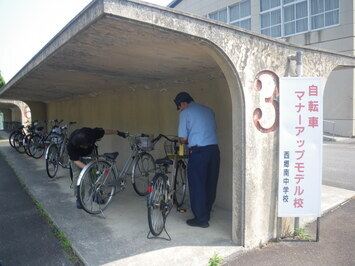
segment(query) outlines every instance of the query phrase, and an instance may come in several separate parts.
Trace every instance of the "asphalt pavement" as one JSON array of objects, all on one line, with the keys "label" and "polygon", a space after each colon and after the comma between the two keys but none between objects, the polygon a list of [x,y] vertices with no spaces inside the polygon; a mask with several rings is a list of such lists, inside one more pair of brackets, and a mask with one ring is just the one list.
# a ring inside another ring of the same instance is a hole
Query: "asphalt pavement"
[{"label": "asphalt pavement", "polygon": [[[316,266],[320,265],[325,266],[355,266],[355,197],[353,199],[342,204],[324,215],[321,219],[320,225],[319,242],[272,242],[262,248],[255,249],[251,251],[242,254],[226,263],[225,266],[245,265],[252,266],[274,266],[278,265],[299,266]],[[316,224],[314,221],[307,229],[309,235],[314,239]]]},{"label": "asphalt pavement", "polygon": [[35,203],[18,179],[14,171],[5,160],[5,159],[0,153],[0,171],[1,175],[0,198],[1,205],[0,210],[0,266],[25,265],[48,265],[52,266],[63,265],[76,265],[70,259],[70,255],[64,251],[59,240],[55,236],[53,231],[46,217],[41,214]]}]

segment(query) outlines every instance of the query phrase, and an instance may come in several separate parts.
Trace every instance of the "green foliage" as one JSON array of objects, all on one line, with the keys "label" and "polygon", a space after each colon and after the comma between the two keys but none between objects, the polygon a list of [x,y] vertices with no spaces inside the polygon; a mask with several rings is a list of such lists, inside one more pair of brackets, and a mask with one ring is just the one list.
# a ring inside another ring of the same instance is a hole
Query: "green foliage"
[{"label": "green foliage", "polygon": [[305,228],[298,228],[300,229],[296,229],[294,234],[296,235],[294,236],[300,238],[298,239],[307,240],[311,240],[311,236],[306,232]]},{"label": "green foliage", "polygon": [[220,265],[223,261],[223,258],[220,256],[215,252],[212,258],[209,259],[208,266],[216,266]]},{"label": "green foliage", "polygon": [[5,81],[2,76],[0,71],[0,88],[4,86],[5,85]]}]

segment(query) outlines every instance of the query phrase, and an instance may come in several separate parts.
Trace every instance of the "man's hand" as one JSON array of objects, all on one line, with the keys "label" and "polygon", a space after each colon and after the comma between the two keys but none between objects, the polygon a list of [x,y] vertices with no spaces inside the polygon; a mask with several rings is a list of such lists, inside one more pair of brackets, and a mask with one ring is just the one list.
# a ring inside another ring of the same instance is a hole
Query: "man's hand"
[{"label": "man's hand", "polygon": [[79,161],[73,161],[74,164],[81,169],[83,169],[85,166],[86,165],[82,162],[78,160]]},{"label": "man's hand", "polygon": [[123,132],[117,131],[117,135],[121,137],[125,138],[129,135],[128,134],[127,132]]},{"label": "man's hand", "polygon": [[188,144],[188,139],[186,138],[179,138],[179,142],[182,144]]}]

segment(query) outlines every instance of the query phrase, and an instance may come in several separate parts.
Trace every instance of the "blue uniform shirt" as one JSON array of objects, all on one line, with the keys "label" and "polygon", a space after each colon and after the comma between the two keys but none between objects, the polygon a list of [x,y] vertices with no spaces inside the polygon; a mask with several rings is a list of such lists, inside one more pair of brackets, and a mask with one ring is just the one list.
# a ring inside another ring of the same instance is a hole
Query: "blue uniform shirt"
[{"label": "blue uniform shirt", "polygon": [[216,125],[214,112],[208,107],[194,102],[190,102],[189,107],[181,111],[179,115],[179,119],[178,136],[181,138],[188,138],[188,147],[197,146],[205,146],[209,145],[218,144],[216,132]]}]

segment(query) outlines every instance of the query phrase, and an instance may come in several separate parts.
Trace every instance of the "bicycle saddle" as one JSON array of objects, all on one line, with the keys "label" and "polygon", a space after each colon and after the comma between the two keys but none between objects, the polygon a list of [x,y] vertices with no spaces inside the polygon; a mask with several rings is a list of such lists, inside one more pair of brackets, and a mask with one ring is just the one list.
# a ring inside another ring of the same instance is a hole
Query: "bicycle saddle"
[{"label": "bicycle saddle", "polygon": [[165,165],[163,164],[167,165],[171,165],[173,164],[173,160],[170,159],[165,157],[165,158],[158,159],[156,160],[156,164],[160,164],[161,166],[161,164]]},{"label": "bicycle saddle", "polygon": [[115,152],[111,153],[104,153],[104,156],[109,159],[114,160],[116,159],[119,154],[118,152]]}]

